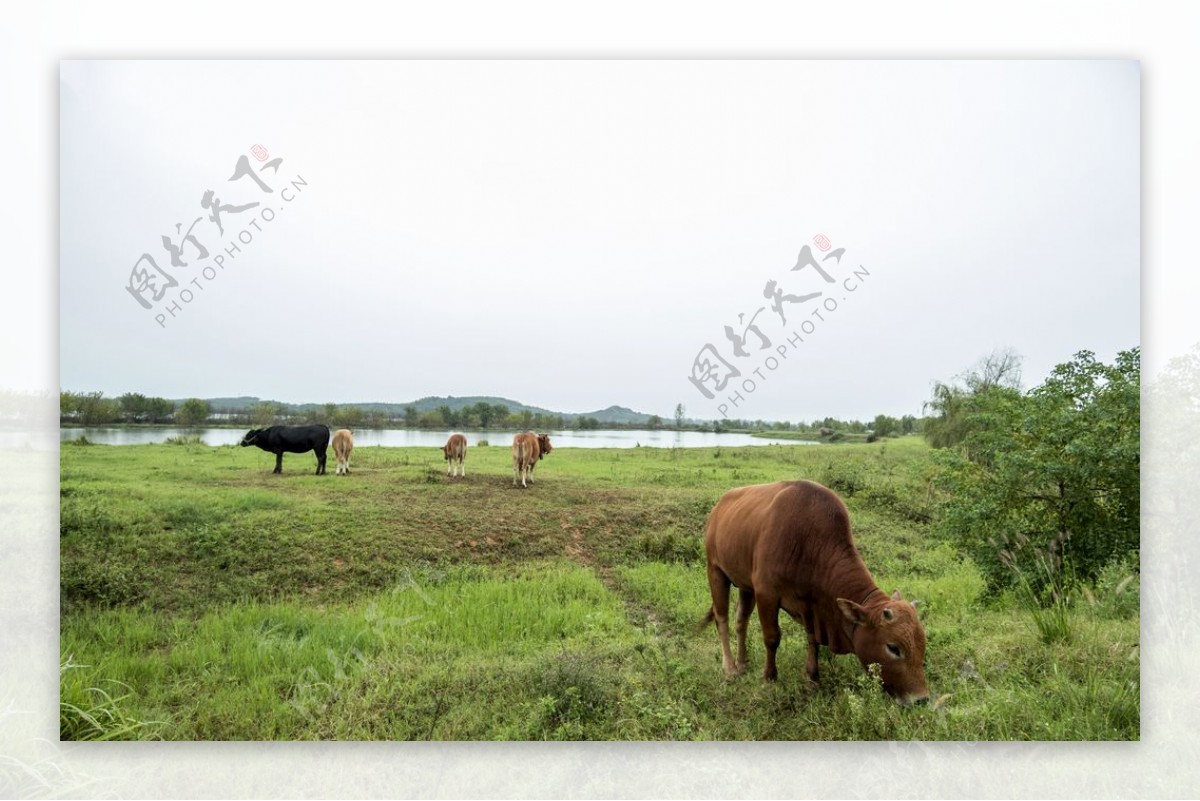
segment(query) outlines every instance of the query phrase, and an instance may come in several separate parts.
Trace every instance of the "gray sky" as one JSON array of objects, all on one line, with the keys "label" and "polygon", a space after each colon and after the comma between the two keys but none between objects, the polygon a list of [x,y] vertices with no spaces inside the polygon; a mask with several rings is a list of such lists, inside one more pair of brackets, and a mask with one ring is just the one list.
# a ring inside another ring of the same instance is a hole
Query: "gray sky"
[{"label": "gray sky", "polygon": [[[771,419],[919,414],[933,380],[950,378],[996,347],[1013,347],[1024,357],[1027,386],[1084,347],[1106,359],[1139,342],[1139,70],[1133,62],[63,62],[61,69],[61,385],[65,389],[180,396],[254,395],[295,402],[407,401],[427,394],[498,395],[560,411],[585,411],[618,404],[668,416],[679,401],[692,417],[716,417],[723,402],[731,416]],[[144,251],[180,282],[147,311],[125,289],[131,269]],[[698,352],[708,343],[741,373],[710,401],[687,380]],[[827,286],[814,269],[790,270],[818,233],[846,252],[822,264],[836,283]],[[193,230],[210,257],[184,247],[185,267],[173,267],[160,239],[201,218]],[[767,306],[755,320],[772,347],[748,334],[746,358],[736,357],[723,329]],[[785,306],[786,327],[762,293],[769,279],[796,296],[821,291],[822,297]],[[225,205],[262,204],[222,215],[223,237],[199,203],[210,188]],[[274,191],[266,195],[248,177],[227,181],[241,155]],[[256,143],[281,160],[275,173],[250,153]],[[849,294],[843,282],[861,265],[870,273]],[[735,408],[726,400],[748,378],[756,382]],[[814,326],[802,343],[786,346],[804,319]],[[782,346],[786,355],[772,371],[761,360]],[[838,305],[821,320],[810,315],[829,299]],[[182,311],[155,322],[173,300]]]}]

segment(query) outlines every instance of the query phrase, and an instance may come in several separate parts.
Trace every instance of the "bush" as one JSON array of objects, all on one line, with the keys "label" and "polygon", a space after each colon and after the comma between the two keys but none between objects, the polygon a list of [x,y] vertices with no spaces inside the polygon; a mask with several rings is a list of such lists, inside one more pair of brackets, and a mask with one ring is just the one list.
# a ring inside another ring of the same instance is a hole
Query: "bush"
[{"label": "bush", "polygon": [[944,500],[940,510],[940,531],[978,563],[994,588],[1014,585],[1022,575],[1039,595],[1049,586],[1038,559],[1064,559],[1082,582],[1093,582],[1108,562],[1137,554],[1140,541],[1140,398],[1139,394],[1140,352],[1137,348],[1119,354],[1114,365],[1100,364],[1090,352],[1080,352],[1072,362],[1058,365],[1044,384],[1023,395],[1011,390],[995,390],[975,396],[956,420],[965,433],[956,450],[942,450],[935,456],[941,468],[938,480]]}]

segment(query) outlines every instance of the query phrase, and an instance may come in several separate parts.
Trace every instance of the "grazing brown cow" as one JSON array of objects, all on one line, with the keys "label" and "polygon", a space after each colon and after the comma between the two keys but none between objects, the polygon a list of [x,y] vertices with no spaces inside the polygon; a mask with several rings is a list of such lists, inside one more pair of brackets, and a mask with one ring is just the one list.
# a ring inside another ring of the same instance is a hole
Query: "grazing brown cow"
[{"label": "grazing brown cow", "polygon": [[[877,587],[853,542],[848,511],[838,496],[827,488],[811,481],[785,481],[732,489],[719,500],[709,517],[705,539],[708,577],[713,603],[705,622],[716,620],[726,674],[741,673],[747,665],[746,632],[750,613],[757,604],[766,651],[763,677],[776,679],[775,655],[780,641],[778,613],[781,608],[804,625],[808,635],[806,671],[810,680],[818,681],[818,647],[824,645],[836,654],[854,652],[864,666],[879,663],[885,691],[902,704],[929,700],[923,663],[926,639],[914,607],[895,592],[889,597]],[[738,649],[736,663],[729,646],[728,609],[730,583],[739,588],[736,622]]]},{"label": "grazing brown cow", "polygon": [[447,475],[454,476],[456,464],[461,477],[465,477],[465,457],[467,446],[467,441],[464,435],[457,433],[450,436],[447,442],[443,447],[444,458],[448,465]]},{"label": "grazing brown cow", "polygon": [[336,475],[348,475],[349,471],[350,454],[353,448],[353,439],[351,430],[347,429],[339,429],[333,434],[332,441],[332,445],[337,461]]},{"label": "grazing brown cow", "polygon": [[552,450],[549,436],[545,434],[535,434],[531,432],[526,432],[515,435],[513,443],[513,460],[514,478],[513,483],[515,487],[519,478],[522,487],[526,487],[527,483],[533,483],[532,473],[536,463]]}]

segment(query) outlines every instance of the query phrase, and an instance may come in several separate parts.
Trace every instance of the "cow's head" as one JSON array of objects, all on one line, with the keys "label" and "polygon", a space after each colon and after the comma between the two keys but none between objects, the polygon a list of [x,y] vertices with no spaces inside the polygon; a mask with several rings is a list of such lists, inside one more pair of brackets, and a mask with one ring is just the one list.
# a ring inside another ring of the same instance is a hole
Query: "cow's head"
[{"label": "cow's head", "polygon": [[924,668],[926,637],[913,604],[902,599],[897,590],[890,596],[862,605],[843,598],[836,601],[853,628],[852,636],[854,651],[864,666],[879,663],[884,690],[903,705],[926,702],[929,698]]},{"label": "cow's head", "polygon": [[448,442],[442,448],[444,456],[444,461],[449,461],[452,457],[452,445]]},{"label": "cow's head", "polygon": [[246,434],[240,442],[240,446],[245,447],[255,445],[259,436],[265,429],[252,429]]},{"label": "cow's head", "polygon": [[546,434],[538,434],[537,438],[540,450],[539,459],[545,457],[552,449],[549,436]]}]

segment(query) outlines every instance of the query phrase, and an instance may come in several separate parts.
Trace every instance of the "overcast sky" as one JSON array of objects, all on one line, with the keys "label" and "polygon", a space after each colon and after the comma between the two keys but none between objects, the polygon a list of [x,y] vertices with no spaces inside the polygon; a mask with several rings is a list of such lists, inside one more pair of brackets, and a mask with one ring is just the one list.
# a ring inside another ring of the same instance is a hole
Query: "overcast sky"
[{"label": "overcast sky", "polygon": [[[1082,348],[1105,358],[1139,343],[1139,71],[1136,62],[74,62],[61,65],[61,387],[177,397],[251,395],[293,402],[407,401],[426,395],[498,395],[554,410],[581,412],[618,404],[668,416],[681,401],[690,416],[783,419],[918,414],[934,380],[951,378],[997,347],[1012,347],[1023,356],[1026,386]],[[145,290],[146,310],[127,289],[134,266],[155,274],[161,297]],[[688,381],[706,344],[728,383]],[[210,189],[221,204],[221,234],[201,200]],[[806,244],[832,284],[814,267],[792,270]],[[771,280],[786,298],[777,312],[763,292]],[[161,238],[183,246],[175,267]],[[746,337],[741,357],[724,327]],[[177,284],[173,287],[141,257],[144,252]],[[241,158],[252,173],[231,179]],[[207,258],[183,237],[190,228]]]}]

